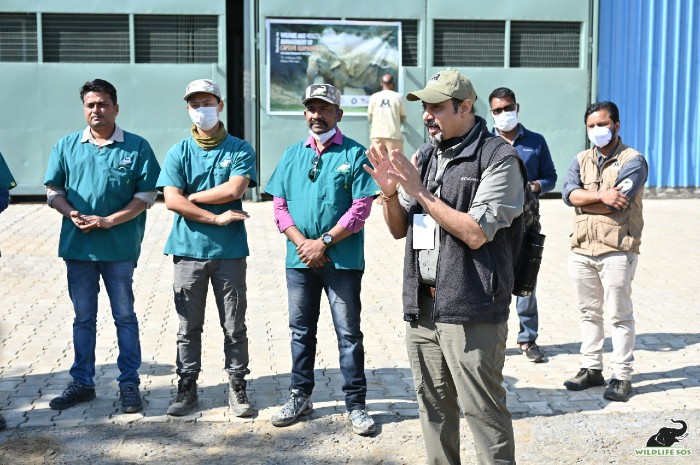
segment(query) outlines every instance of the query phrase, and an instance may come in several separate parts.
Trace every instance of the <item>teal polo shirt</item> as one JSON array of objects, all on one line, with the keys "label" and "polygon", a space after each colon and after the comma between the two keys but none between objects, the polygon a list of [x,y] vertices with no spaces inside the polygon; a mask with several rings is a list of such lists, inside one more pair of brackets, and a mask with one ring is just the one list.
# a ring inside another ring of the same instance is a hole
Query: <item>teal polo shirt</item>
[{"label": "teal polo shirt", "polygon": [[0,155],[0,189],[9,190],[16,187],[16,183],[1,153]]},{"label": "teal polo shirt", "polygon": [[[43,184],[65,189],[67,201],[83,215],[107,216],[124,208],[134,197],[134,193],[154,191],[160,168],[156,158],[148,142],[140,136],[124,131],[124,142],[114,142],[101,148],[89,142],[81,142],[82,131],[68,135],[59,140],[53,148]],[[145,210],[134,219],[108,229],[94,229],[85,234],[68,218],[63,218],[59,243],[59,256],[65,259],[96,261],[138,261],[145,229],[146,215]]]},{"label": "teal polo shirt", "polygon": [[[295,225],[306,238],[315,239],[331,229],[351,206],[353,200],[376,195],[377,187],[373,179],[363,168],[363,164],[369,164],[364,147],[355,141],[343,135],[341,145],[333,144],[325,150],[319,160],[317,177],[315,181],[310,180],[308,174],[316,153],[313,147],[307,145],[302,141],[287,148],[265,188],[266,192],[274,196],[286,199],[289,211]],[[339,269],[363,270],[365,266],[364,257],[364,229],[351,235],[326,250],[331,262],[327,264]],[[286,268],[308,268],[300,260],[297,254],[295,245],[287,238]]]},{"label": "teal polo shirt", "polygon": [[[185,196],[194,193],[210,189],[229,181],[231,177],[242,176],[250,179],[249,187],[257,186],[255,150],[246,142],[228,134],[224,140],[213,149],[206,150],[199,146],[191,136],[174,145],[167,154],[157,184],[158,189],[162,190],[166,186],[174,187],[182,190]],[[225,226],[207,224],[187,219],[175,212],[173,225],[164,249],[165,254],[202,259],[230,259],[246,257],[249,253],[246,231],[244,221],[234,221]],[[216,205],[196,203],[198,207],[218,215],[228,210],[242,210],[242,201],[238,199],[231,202]]]}]

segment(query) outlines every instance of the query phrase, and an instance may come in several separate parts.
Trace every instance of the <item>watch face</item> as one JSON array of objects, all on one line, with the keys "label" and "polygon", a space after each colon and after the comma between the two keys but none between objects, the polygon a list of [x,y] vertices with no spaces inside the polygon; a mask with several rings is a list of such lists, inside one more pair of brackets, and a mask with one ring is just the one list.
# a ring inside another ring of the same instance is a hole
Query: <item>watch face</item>
[{"label": "watch face", "polygon": [[326,233],[322,235],[322,242],[326,245],[327,245],[331,244],[333,239],[331,235]]}]

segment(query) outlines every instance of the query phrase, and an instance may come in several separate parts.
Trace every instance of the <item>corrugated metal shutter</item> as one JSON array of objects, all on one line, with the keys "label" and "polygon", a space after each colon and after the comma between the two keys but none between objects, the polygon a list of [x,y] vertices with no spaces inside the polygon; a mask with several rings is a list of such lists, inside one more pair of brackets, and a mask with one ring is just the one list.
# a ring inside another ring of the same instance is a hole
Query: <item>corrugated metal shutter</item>
[{"label": "corrugated metal shutter", "polygon": [[135,35],[136,63],[218,63],[218,16],[171,15],[134,15]]},{"label": "corrugated metal shutter", "polygon": [[36,14],[32,13],[2,13],[0,16],[0,62],[37,62],[38,58],[37,51],[37,31]]},{"label": "corrugated metal shutter", "polygon": [[101,63],[128,63],[130,58],[129,33],[129,25],[128,14],[42,14],[42,22],[43,40],[44,44],[43,51],[44,62]]},{"label": "corrugated metal shutter", "polygon": [[700,25],[700,2],[696,0],[600,0],[598,79],[598,100],[613,100],[620,108],[621,134],[624,142],[640,151],[646,156],[649,166],[648,187],[700,187]]}]

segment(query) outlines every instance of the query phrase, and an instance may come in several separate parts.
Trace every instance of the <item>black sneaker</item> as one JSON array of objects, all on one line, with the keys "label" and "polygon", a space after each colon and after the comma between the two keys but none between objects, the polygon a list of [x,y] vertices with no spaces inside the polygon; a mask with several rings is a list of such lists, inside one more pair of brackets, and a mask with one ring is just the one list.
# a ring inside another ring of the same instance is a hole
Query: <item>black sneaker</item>
[{"label": "black sneaker", "polygon": [[233,414],[238,417],[248,417],[253,415],[253,411],[247,397],[246,390],[247,382],[243,379],[237,379],[233,377],[229,377],[229,391],[228,395],[230,408]]},{"label": "black sneaker", "polygon": [[120,394],[121,398],[122,410],[125,413],[136,413],[142,411],[142,402],[138,386],[134,383],[129,383],[120,388]]},{"label": "black sneaker", "polygon": [[582,368],[574,377],[564,382],[564,386],[569,390],[576,391],[584,390],[594,386],[603,386],[605,382],[602,374],[602,370],[590,369]]},{"label": "black sneaker", "polygon": [[611,379],[609,385],[606,389],[603,398],[613,401],[627,402],[628,398],[631,391],[631,381],[625,380]]},{"label": "black sneaker", "polygon": [[309,397],[299,390],[293,388],[290,392],[289,398],[282,408],[271,416],[271,422],[274,426],[281,427],[290,425],[296,421],[300,416],[309,414],[313,412],[313,406]]},{"label": "black sneaker", "polygon": [[523,354],[531,361],[535,363],[540,363],[544,362],[545,355],[539,346],[533,341],[529,342],[520,344],[520,349]]},{"label": "black sneaker", "polygon": [[178,383],[178,391],[172,404],[168,407],[167,414],[174,416],[182,416],[186,415],[194,408],[198,405],[198,398],[197,385],[195,380],[187,379],[180,379]]},{"label": "black sneaker", "polygon": [[63,410],[72,407],[81,402],[84,402],[92,400],[96,398],[95,388],[93,388],[82,385],[76,381],[72,381],[59,397],[52,399],[49,404],[50,408],[57,410]]}]

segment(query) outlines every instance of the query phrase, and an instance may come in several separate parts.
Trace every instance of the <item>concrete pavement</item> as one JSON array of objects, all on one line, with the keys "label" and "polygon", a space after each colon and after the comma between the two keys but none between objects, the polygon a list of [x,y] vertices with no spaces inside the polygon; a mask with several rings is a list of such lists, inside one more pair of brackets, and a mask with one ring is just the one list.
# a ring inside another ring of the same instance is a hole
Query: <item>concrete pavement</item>
[{"label": "concrete pavement", "polygon": [[[56,255],[61,216],[43,204],[13,204],[0,217],[0,408],[10,429],[43,426],[67,427],[140,422],[265,422],[286,397],[289,380],[290,361],[284,274],[284,238],[273,225],[271,203],[245,203],[251,217],[247,222],[251,253],[248,262],[248,323],[251,355],[249,395],[259,415],[246,421],[230,416],[227,406],[227,387],[223,364],[223,339],[212,295],[209,303],[203,342],[203,370],[200,380],[200,408],[189,417],[171,418],[164,414],[177,385],[174,370],[177,324],[171,293],[172,263],[161,253],[173,218],[161,202],[149,211],[147,232],[135,278],[136,304],[142,340],[141,388],[145,407],[141,414],[122,415],[118,398],[115,332],[105,291],[100,294],[97,357],[97,400],[60,412],[49,409],[48,402],[65,388],[73,355],[71,337],[72,311],[66,288],[65,265]],[[699,412],[700,400],[700,310],[697,304],[700,263],[695,238],[700,227],[699,199],[645,200],[645,224],[641,255],[633,287],[637,327],[636,358],[633,394],[628,403],[612,403],[602,398],[603,387],[580,392],[568,392],[561,383],[578,370],[579,322],[566,266],[572,211],[559,199],[542,200],[543,232],[548,236],[538,288],[540,315],[540,344],[549,357],[547,363],[531,364],[516,350],[517,314],[511,312],[505,374],[509,406],[516,419],[571,413],[605,415],[628,414],[659,417],[662,428],[672,412]],[[377,205],[366,226],[367,267],[363,283],[363,331],[365,335],[366,369],[369,384],[368,407],[372,415],[411,418],[418,416],[406,352],[400,300],[403,241],[394,241],[387,232]],[[314,416],[345,412],[335,337],[325,302],[319,327]],[[697,424],[685,445],[699,451]],[[525,429],[516,421],[516,441]],[[607,336],[605,363],[609,361],[610,340]],[[642,447],[651,432],[633,446]]]}]

